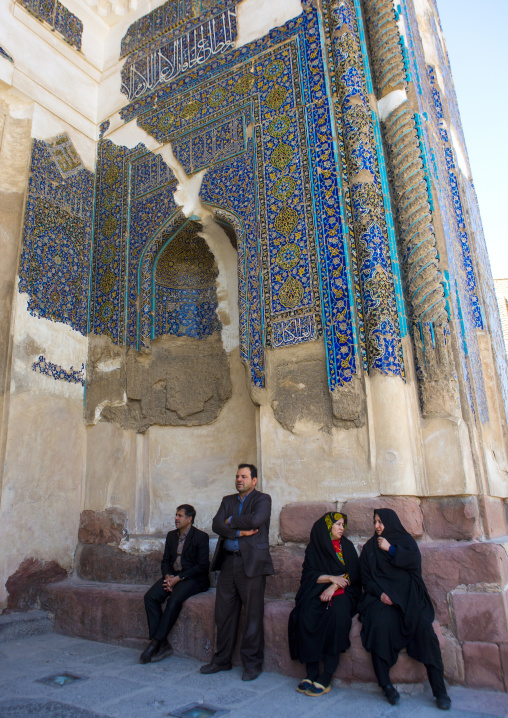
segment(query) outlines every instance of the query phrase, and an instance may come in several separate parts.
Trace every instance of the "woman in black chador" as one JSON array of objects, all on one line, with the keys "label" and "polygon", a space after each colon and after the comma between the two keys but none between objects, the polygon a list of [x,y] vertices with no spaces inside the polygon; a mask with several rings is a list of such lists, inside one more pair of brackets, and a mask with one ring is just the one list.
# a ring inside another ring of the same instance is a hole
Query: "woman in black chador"
[{"label": "woman in black chador", "polygon": [[400,650],[406,646],[408,655],[425,664],[437,707],[446,710],[450,708],[451,701],[446,691],[441,653],[437,637],[433,629],[434,609],[422,578],[421,567],[421,554],[415,541],[402,525],[396,513],[390,509],[379,509],[374,512],[374,536],[365,544],[360,559],[361,574],[364,591],[359,607],[360,619],[362,623],[361,637],[364,648],[370,652],[378,683],[389,702],[393,705],[398,704],[400,696],[390,681],[389,670],[396,662]]},{"label": "woman in black chador", "polygon": [[[313,526],[309,543],[306,549],[300,586],[295,599],[296,605],[289,618],[289,637],[291,657],[306,664],[306,678],[298,684],[297,691],[310,696],[318,696],[330,691],[332,677],[339,663],[340,656],[350,645],[349,635],[353,616],[357,611],[357,604],[361,591],[359,561],[354,545],[343,534],[347,521],[346,515],[336,512],[324,514]],[[322,658],[324,663],[320,674],[319,663]]]}]

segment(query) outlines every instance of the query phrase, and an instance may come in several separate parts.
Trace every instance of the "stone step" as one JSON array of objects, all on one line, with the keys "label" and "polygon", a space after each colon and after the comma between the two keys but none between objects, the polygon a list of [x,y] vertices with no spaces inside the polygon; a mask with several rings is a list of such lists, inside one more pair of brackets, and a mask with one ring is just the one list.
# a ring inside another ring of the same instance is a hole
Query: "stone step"
[{"label": "stone step", "polygon": [[0,643],[20,639],[30,636],[45,634],[52,631],[52,623],[51,618],[46,611],[40,610],[32,610],[25,612],[19,612],[5,613],[0,616]]},{"label": "stone step", "polygon": [[[149,586],[91,582],[74,578],[46,585],[42,598],[43,606],[55,614],[54,630],[67,635],[82,637],[87,639],[142,647],[147,641],[147,630],[143,596]],[[190,656],[207,663],[212,659],[214,644],[214,617],[215,589],[193,596],[185,603],[177,623],[170,635],[170,640],[177,654]],[[304,676],[304,668],[298,661],[291,661],[288,648],[287,627],[289,615],[294,605],[293,600],[273,599],[268,598],[265,602],[265,670],[300,678]],[[370,658],[361,645],[359,620],[354,618],[351,636],[352,647],[342,656],[336,677],[346,681],[375,682]],[[417,683],[423,681],[426,675],[423,665],[413,660],[402,652],[396,665],[390,672],[394,683]],[[233,662],[238,665],[240,661],[237,647]],[[441,639],[440,625],[436,625],[438,635]]]},{"label": "stone step", "polygon": [[[154,551],[126,551],[114,546],[103,544],[81,544],[76,554],[76,569],[78,577],[86,581],[106,583],[150,585],[160,578],[160,569],[162,550]],[[275,571],[275,575],[267,577],[266,596],[270,598],[278,598],[289,599],[294,597],[299,586],[305,547],[296,545],[278,546],[270,548]],[[215,575],[211,573],[211,584],[215,586]]]}]

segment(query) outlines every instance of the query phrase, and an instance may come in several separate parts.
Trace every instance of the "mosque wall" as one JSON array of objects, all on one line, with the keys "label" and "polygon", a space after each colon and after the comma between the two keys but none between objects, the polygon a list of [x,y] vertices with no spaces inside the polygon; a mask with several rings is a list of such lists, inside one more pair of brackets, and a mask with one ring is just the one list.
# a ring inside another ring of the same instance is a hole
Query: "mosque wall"
[{"label": "mosque wall", "polygon": [[[2,5],[0,20],[9,31],[0,58],[3,129],[0,151],[3,252],[0,325],[2,535],[16,535],[0,573],[0,588],[27,557],[54,562],[71,571],[81,510],[126,512],[125,531],[133,535],[159,534],[171,527],[175,504],[191,501],[198,510],[198,526],[209,530],[220,496],[231,491],[237,462],[258,463],[262,487],[273,497],[272,543],[280,542],[279,512],[289,503],[338,502],[373,496],[439,497],[489,495],[500,500],[508,496],[506,440],[507,373],[487,256],[447,59],[433,2],[408,0],[395,9],[389,0],[312,0],[142,3],[123,18],[100,15],[79,0],[55,6],[51,17],[39,17],[36,4],[25,0]],[[377,31],[386,17],[396,52],[388,53]],[[203,39],[202,56],[191,54],[197,26]],[[15,52],[31,44],[34,53]]]}]

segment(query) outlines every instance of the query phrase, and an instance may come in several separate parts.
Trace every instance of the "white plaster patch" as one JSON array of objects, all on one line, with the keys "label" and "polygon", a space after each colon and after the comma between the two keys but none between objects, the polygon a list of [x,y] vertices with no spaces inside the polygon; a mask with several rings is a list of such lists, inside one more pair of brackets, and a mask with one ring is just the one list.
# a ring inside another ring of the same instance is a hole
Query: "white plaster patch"
[{"label": "white plaster patch", "polygon": [[271,30],[284,24],[302,13],[301,0],[243,0],[237,7],[237,21],[238,33],[235,47],[241,47],[248,43],[264,37]]},{"label": "white plaster patch", "polygon": [[110,131],[107,136],[109,140],[118,146],[124,146],[131,149],[142,143],[148,150],[153,151],[160,147],[160,143],[138,126],[135,120],[122,125],[113,131]]},{"label": "white plaster patch", "polygon": [[5,58],[0,56],[0,80],[11,86],[14,72],[14,64]]},{"label": "white plaster patch", "polygon": [[108,360],[97,363],[96,368],[95,366],[96,371],[104,373],[108,373],[115,370],[122,368],[122,361],[121,357],[117,357]]},{"label": "white plaster patch", "polygon": [[218,304],[217,313],[222,324],[221,337],[225,351],[229,353],[239,345],[238,281],[237,268],[237,254],[224,231],[213,219],[210,213],[203,220],[203,231],[198,234],[205,240],[217,263],[219,272],[216,283]]},{"label": "white plaster patch", "polygon": [[149,553],[155,551],[164,551],[165,538],[143,538],[136,536],[129,536],[126,538],[122,538],[118,547],[122,551],[126,553],[139,554]]},{"label": "white plaster patch", "polygon": [[35,103],[34,108],[32,130],[32,137],[46,142],[51,139],[60,134],[67,133],[83,164],[88,171],[95,172],[95,166],[96,142],[92,139],[80,132],[70,125],[61,120],[37,103]]},{"label": "white plaster patch", "polygon": [[121,400],[114,401],[106,400],[98,404],[95,409],[93,424],[97,424],[99,421],[103,410],[107,407],[116,407],[125,406],[127,403],[127,397],[125,391]]},{"label": "white plaster patch", "polygon": [[175,157],[170,143],[166,143],[154,152],[155,155],[160,155],[173,172],[178,181],[177,187],[174,193],[174,199],[177,205],[181,206],[183,212],[186,217],[199,216],[202,220],[211,213],[202,205],[199,196],[202,181],[206,172],[206,169],[197,172],[193,175],[187,175],[182,166]]},{"label": "white plaster patch", "polygon": [[462,148],[462,146],[454,127],[450,127],[450,133],[457,160],[457,163],[462,173],[468,180],[471,179],[471,175],[468,161],[466,156]]},{"label": "white plaster patch", "polygon": [[398,107],[407,101],[407,95],[405,90],[398,89],[391,92],[387,95],[377,102],[379,117],[383,121]]},{"label": "white plaster patch", "polygon": [[[446,54],[446,50],[443,36],[440,30],[437,38],[431,30],[428,22],[428,18],[433,12],[428,0],[414,0],[414,5],[423,48],[423,52],[426,62],[434,67],[437,81],[442,93],[445,91],[443,78],[440,66],[440,59],[437,52],[436,43],[441,42]],[[441,27],[438,21],[437,26]],[[396,5],[396,0],[394,0],[394,5]]]},{"label": "white plaster patch", "polygon": [[55,379],[32,369],[32,364],[38,361],[40,356],[44,356],[45,360],[61,367],[67,371],[73,370],[80,371],[83,363],[86,367],[88,351],[88,339],[67,325],[62,323],[32,316],[27,307],[29,298],[27,294],[16,291],[14,328],[13,373],[14,386],[42,390],[49,393],[76,399],[82,402],[83,386],[78,383]]}]

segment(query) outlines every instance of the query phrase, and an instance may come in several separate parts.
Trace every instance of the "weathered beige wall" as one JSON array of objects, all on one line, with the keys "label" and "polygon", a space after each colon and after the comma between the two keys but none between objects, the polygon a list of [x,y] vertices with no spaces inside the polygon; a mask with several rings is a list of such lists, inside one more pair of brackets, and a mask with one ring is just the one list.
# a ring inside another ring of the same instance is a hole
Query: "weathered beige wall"
[{"label": "weathered beige wall", "polygon": [[143,434],[125,430],[115,424],[102,421],[87,429],[87,451],[86,484],[84,508],[98,511],[113,505],[128,511],[129,529],[131,533],[162,533],[172,528],[175,509],[179,503],[192,503],[198,511],[197,525],[208,530],[223,495],[234,492],[234,480],[237,464],[241,462],[256,463],[256,434],[257,410],[249,396],[245,369],[240,360],[238,350],[234,350],[229,356],[232,387],[232,394],[213,423],[200,426],[152,426]]},{"label": "weathered beige wall", "polygon": [[32,370],[32,365],[41,354],[48,360],[66,368],[79,367],[86,357],[87,339],[65,325],[31,316],[27,309],[27,295],[17,293],[14,316],[9,416],[6,439],[4,473],[0,511],[0,536],[4,546],[0,553],[0,606],[6,600],[5,582],[24,559],[30,557],[56,561],[67,570],[71,570],[82,503],[82,491],[85,457],[85,430],[83,422],[83,389],[81,385],[54,379]]}]

